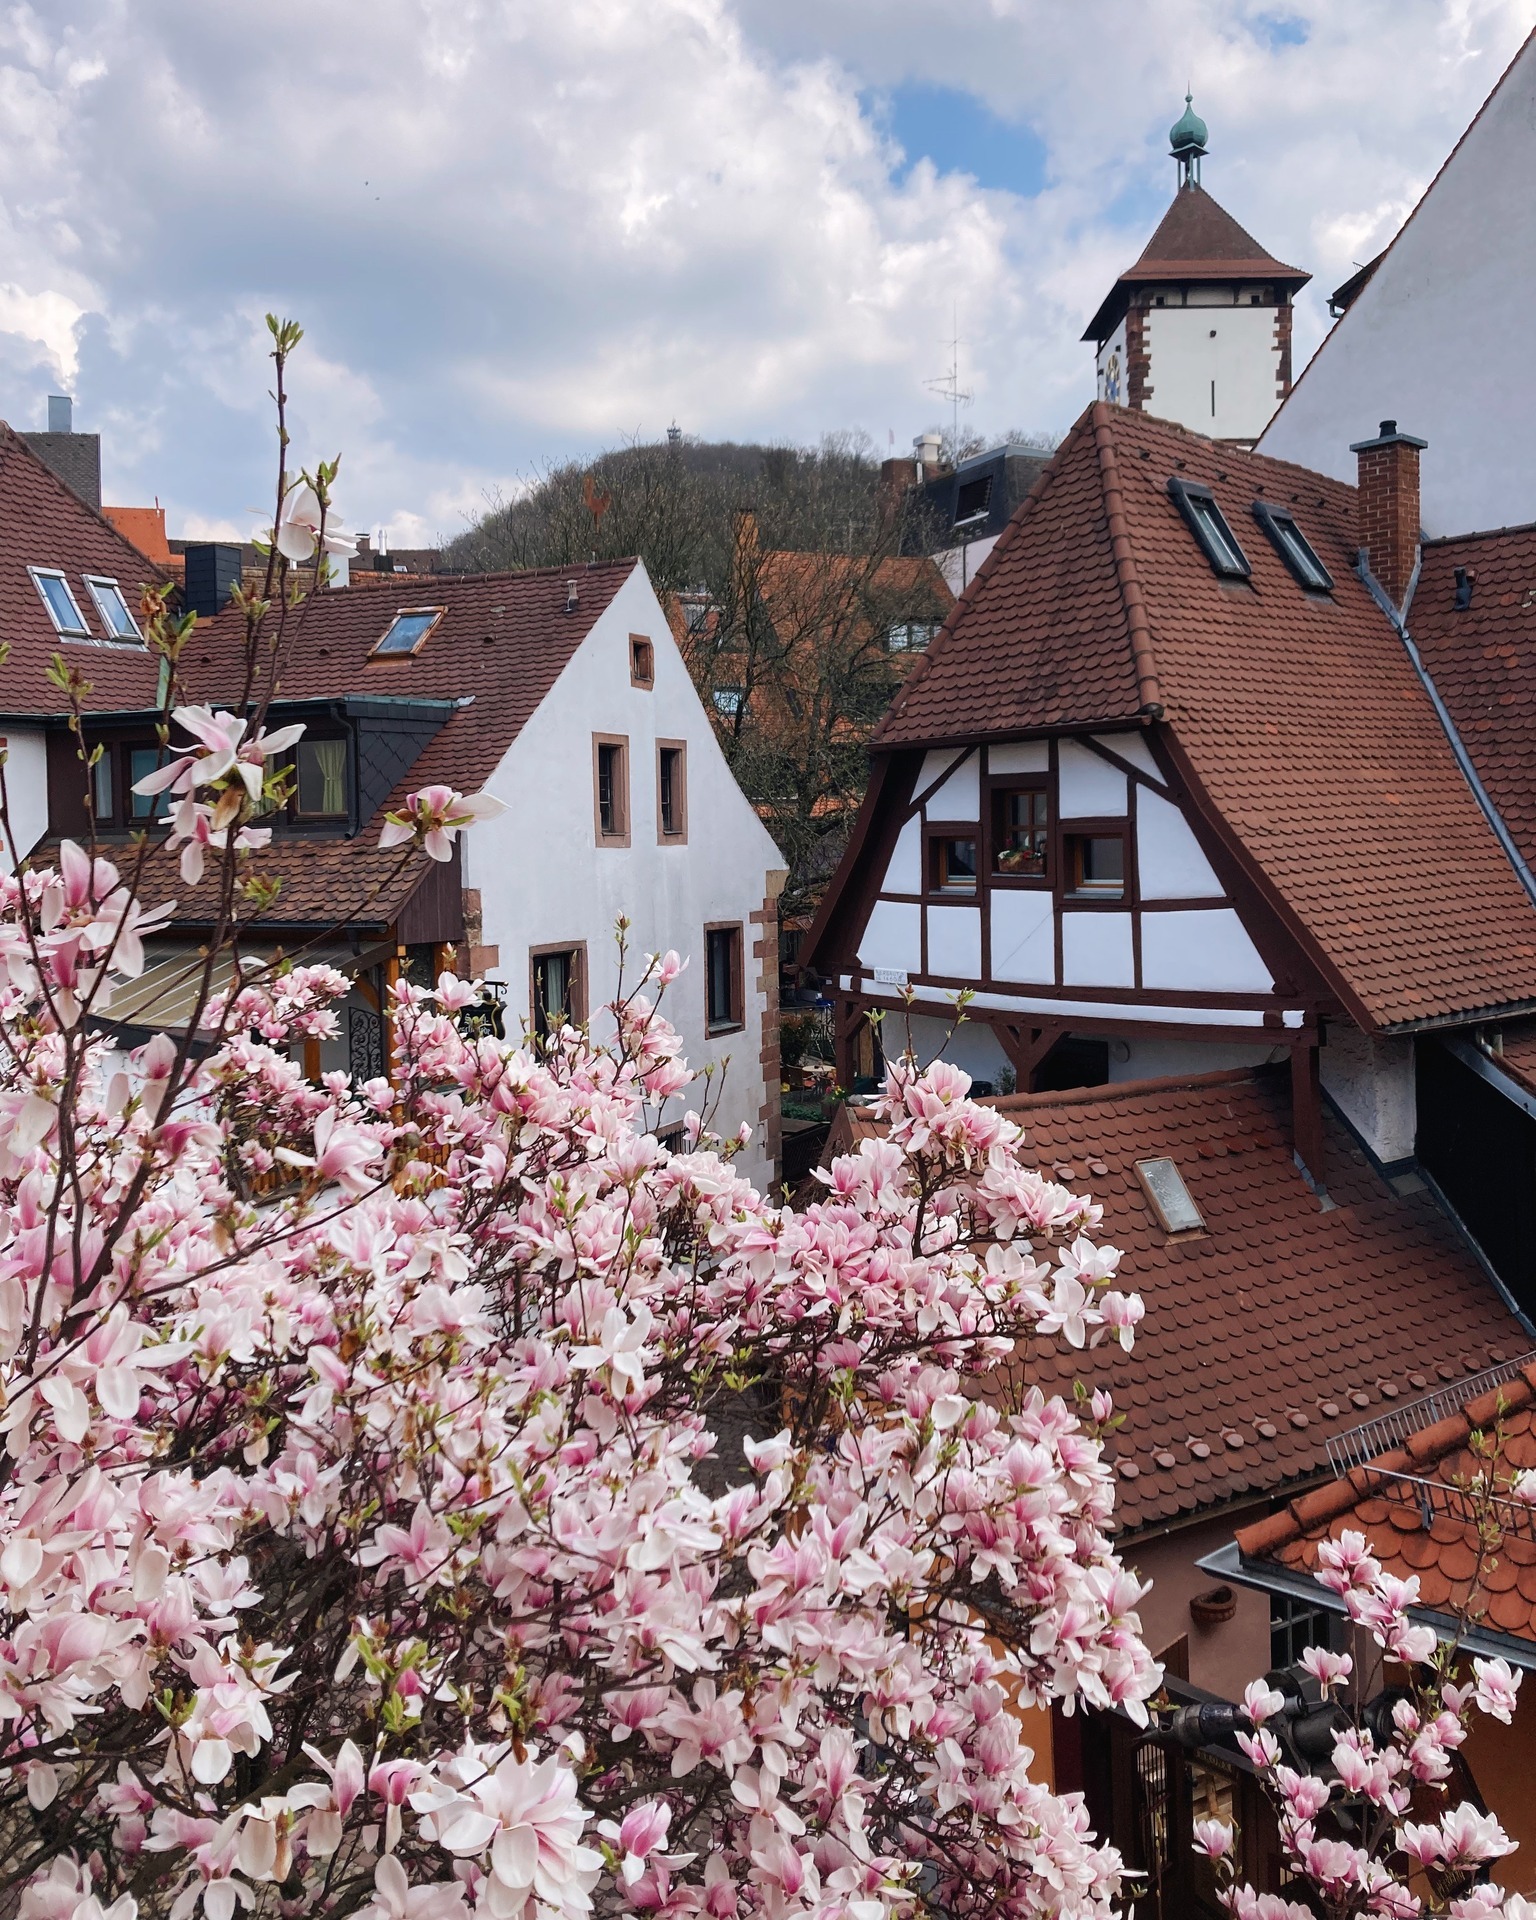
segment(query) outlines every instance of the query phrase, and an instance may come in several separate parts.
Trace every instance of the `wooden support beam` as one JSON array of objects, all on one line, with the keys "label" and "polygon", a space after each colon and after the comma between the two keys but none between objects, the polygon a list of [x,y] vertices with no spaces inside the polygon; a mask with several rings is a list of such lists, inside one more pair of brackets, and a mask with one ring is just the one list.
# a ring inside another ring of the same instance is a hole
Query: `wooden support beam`
[{"label": "wooden support beam", "polygon": [[851,1091],[857,1074],[857,1038],[860,1024],[864,1017],[864,1008],[858,1000],[843,998],[834,1003],[834,1049],[837,1085],[846,1091]]},{"label": "wooden support beam", "polygon": [[1315,1043],[1293,1046],[1291,1050],[1291,1081],[1293,1120],[1293,1141],[1296,1154],[1318,1188],[1325,1189],[1324,1143],[1319,1048]]},{"label": "wooden support beam", "polygon": [[1030,1083],[1032,1076],[1065,1030],[1063,1023],[1049,1022],[1041,1025],[994,1022],[994,1031],[1015,1073],[1017,1091],[1024,1094],[1032,1091]]}]

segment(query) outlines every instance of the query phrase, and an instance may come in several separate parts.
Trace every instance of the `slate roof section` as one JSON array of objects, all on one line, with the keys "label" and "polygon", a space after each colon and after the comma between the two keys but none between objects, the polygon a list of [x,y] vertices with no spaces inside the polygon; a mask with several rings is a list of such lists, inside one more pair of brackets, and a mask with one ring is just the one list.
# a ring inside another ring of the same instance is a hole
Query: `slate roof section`
[{"label": "slate roof section", "polygon": [[1198,184],[1181,187],[1137,261],[1120,276],[1082,337],[1085,341],[1103,342],[1118,322],[1130,286],[1158,282],[1201,282],[1266,281],[1293,292],[1308,284],[1311,274],[1276,259]]},{"label": "slate roof section", "polygon": [[[1296,1573],[1315,1573],[1320,1543],[1353,1529],[1364,1533],[1377,1560],[1398,1578],[1418,1577],[1421,1609],[1430,1614],[1453,1617],[1470,1602],[1480,1628],[1536,1642],[1536,1532],[1530,1509],[1504,1508],[1502,1538],[1481,1566],[1476,1530],[1460,1517],[1456,1485],[1476,1484],[1486,1466],[1470,1450],[1471,1435],[1503,1423],[1496,1485],[1536,1465],[1536,1365],[1527,1365],[1515,1379],[1472,1401],[1459,1412],[1407,1437],[1404,1445],[1291,1502],[1281,1512],[1238,1532],[1237,1545],[1244,1562],[1258,1570],[1268,1563]],[[1429,1526],[1416,1488],[1384,1477],[1392,1473],[1428,1484]]]},{"label": "slate roof section", "polygon": [[[1131,1354],[1111,1343],[1083,1353],[1045,1344],[1023,1360],[1025,1374],[1047,1391],[1070,1395],[1074,1379],[1109,1389],[1126,1421],[1116,1437],[1118,1525],[1130,1535],[1303,1484],[1328,1470],[1327,1439],[1450,1379],[1457,1380],[1526,1351],[1532,1341],[1428,1193],[1399,1196],[1386,1185],[1330,1114],[1327,1135],[1329,1192],[1338,1205],[1326,1213],[1294,1163],[1287,1079],[1282,1073],[1231,1072],[988,1101],[1025,1129],[1024,1159],[1105,1207],[1097,1240],[1123,1249],[1123,1282],[1141,1293],[1147,1310]],[[1207,1226],[1198,1237],[1169,1237],[1152,1214],[1135,1171],[1136,1160],[1172,1157]],[[844,1141],[874,1132],[873,1121],[857,1113],[839,1125]]]},{"label": "slate roof section", "polygon": [[[1536,525],[1426,542],[1407,623],[1478,775],[1526,862],[1536,868],[1536,785],[1530,773],[1536,749]],[[1472,574],[1470,605],[1457,608],[1457,568]]]},{"label": "slate roof section", "polygon": [[[116,579],[136,616],[141,587],[163,581],[163,573],[50,471],[16,432],[0,421],[0,633],[11,649],[0,675],[0,712],[17,715],[57,713],[62,701],[45,676],[49,661],[60,653],[92,683],[91,705],[103,707],[138,707],[154,703],[158,666],[145,649],[108,643],[101,617],[83,582],[87,573]],[[27,568],[32,566],[63,570],[92,639],[66,640],[55,630]]]},{"label": "slate roof section", "polygon": [[[1097,402],[1079,421],[979,572],[873,738],[876,750],[1133,721],[1154,703],[1197,795],[1229,831],[1248,870],[1360,1024],[1369,1029],[1460,1018],[1536,1001],[1536,910],[1483,814],[1400,639],[1356,573],[1355,489],[1319,475],[1198,436],[1167,422]],[[1167,491],[1173,476],[1210,485],[1253,568],[1249,582],[1218,579]],[[1337,584],[1331,595],[1305,594],[1250,514],[1257,497],[1290,509]]]}]

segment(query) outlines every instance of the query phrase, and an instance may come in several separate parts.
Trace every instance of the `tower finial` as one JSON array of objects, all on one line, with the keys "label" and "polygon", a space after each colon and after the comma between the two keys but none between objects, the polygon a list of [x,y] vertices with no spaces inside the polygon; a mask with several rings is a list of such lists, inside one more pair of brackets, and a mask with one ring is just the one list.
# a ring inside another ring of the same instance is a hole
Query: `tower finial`
[{"label": "tower finial", "polygon": [[1200,162],[1207,150],[1208,130],[1205,122],[1194,112],[1192,104],[1192,87],[1188,87],[1185,98],[1185,112],[1170,130],[1171,155],[1178,163],[1180,188],[1200,184]]}]

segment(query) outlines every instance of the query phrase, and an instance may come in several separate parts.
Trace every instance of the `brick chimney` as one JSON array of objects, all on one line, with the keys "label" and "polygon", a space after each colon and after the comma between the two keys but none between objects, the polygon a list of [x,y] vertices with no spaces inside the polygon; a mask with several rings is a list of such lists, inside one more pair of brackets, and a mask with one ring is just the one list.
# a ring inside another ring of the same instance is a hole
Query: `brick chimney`
[{"label": "brick chimney", "polygon": [[920,479],[920,470],[912,458],[892,458],[884,461],[880,468],[876,497],[877,524],[881,533],[889,533],[899,525],[908,492]]},{"label": "brick chimney", "polygon": [[1417,560],[1421,532],[1419,454],[1429,443],[1399,431],[1396,420],[1384,420],[1377,438],[1350,445],[1358,461],[1358,541],[1371,572],[1395,607],[1402,608]]}]

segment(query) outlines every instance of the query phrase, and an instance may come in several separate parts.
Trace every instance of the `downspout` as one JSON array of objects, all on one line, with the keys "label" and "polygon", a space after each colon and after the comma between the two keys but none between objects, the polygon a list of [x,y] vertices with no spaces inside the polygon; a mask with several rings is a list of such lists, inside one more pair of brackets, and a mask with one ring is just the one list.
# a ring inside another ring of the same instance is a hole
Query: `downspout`
[{"label": "downspout", "polygon": [[1400,637],[1411,664],[1439,720],[1455,758],[1486,819],[1532,903],[1536,905],[1536,876],[1522,857],[1506,825],[1481,780],[1434,681],[1425,666],[1407,625],[1407,612],[1412,603],[1422,564],[1422,549],[1417,557],[1400,612],[1369,568],[1367,551],[1360,549],[1355,570]]}]

